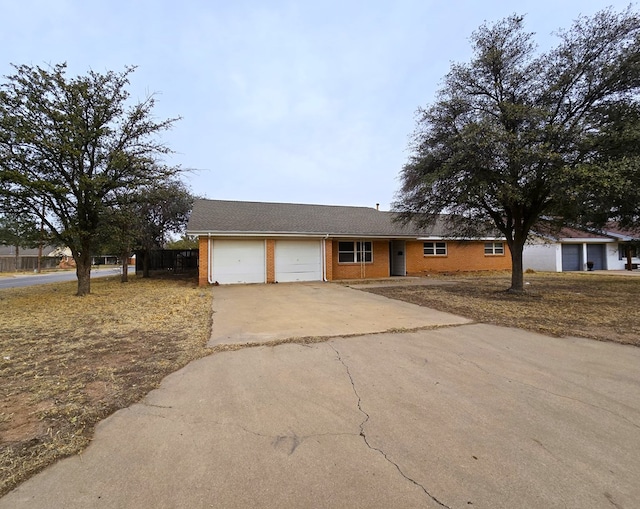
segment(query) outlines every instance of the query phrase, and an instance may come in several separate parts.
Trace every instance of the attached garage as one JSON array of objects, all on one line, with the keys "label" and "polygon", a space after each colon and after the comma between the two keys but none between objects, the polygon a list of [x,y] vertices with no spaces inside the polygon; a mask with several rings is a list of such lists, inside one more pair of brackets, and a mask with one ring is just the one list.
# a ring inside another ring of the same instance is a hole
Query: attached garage
[{"label": "attached garage", "polygon": [[223,284],[246,283],[266,283],[265,240],[217,240],[213,239],[212,244],[210,265],[211,269],[211,281]]},{"label": "attached garage", "polygon": [[562,244],[562,271],[582,271],[582,244]]},{"label": "attached garage", "polygon": [[275,243],[275,281],[280,282],[309,281],[317,281],[322,280],[323,271],[322,268],[322,256],[321,241],[317,240],[277,240]]},{"label": "attached garage", "polygon": [[605,244],[587,244],[587,261],[593,262],[593,270],[606,270],[606,265],[605,258],[606,260],[605,248]]}]

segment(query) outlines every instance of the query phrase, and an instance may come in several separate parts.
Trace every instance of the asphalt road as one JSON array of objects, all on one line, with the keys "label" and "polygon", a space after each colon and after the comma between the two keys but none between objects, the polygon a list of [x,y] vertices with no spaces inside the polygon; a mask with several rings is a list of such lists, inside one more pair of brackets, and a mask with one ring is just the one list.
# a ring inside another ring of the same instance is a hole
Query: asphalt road
[{"label": "asphalt road", "polygon": [[[0,289],[6,288],[23,287],[76,280],[76,274],[73,269],[68,271],[55,272],[40,274],[35,274],[11,276],[0,277]],[[95,278],[120,275],[120,268],[108,267],[106,268],[94,268],[91,272],[91,277]],[[129,274],[135,273],[135,267],[129,266]]]}]

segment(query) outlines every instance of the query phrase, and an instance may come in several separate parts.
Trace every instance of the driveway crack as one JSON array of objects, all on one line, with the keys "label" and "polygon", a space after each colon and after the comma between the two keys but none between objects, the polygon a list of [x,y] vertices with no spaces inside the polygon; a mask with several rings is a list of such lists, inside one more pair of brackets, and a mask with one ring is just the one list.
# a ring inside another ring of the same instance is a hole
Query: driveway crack
[{"label": "driveway crack", "polygon": [[394,466],[400,475],[408,481],[420,489],[432,500],[441,507],[448,509],[452,509],[442,502],[428,491],[425,487],[414,479],[405,474],[399,465],[391,459],[388,456],[383,450],[372,445],[369,441],[365,431],[365,425],[370,420],[370,416],[362,407],[362,400],[358,392],[352,375],[348,366],[342,357],[340,353],[333,344],[328,343],[335,353],[338,360],[344,367],[357,400],[357,407],[359,411],[364,417],[359,426],[359,434],[368,448],[378,453],[389,463]]}]

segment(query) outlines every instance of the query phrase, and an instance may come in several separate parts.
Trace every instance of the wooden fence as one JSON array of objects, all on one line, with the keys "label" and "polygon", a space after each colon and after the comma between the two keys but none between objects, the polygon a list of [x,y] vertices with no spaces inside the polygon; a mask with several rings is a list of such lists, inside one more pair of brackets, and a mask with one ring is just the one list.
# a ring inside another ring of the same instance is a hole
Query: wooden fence
[{"label": "wooden fence", "polygon": [[[2,256],[0,259],[0,272],[28,272],[37,270],[38,266],[38,256],[18,256],[17,258],[14,256]],[[42,257],[40,267],[42,269],[46,269],[57,268],[63,257]]]}]

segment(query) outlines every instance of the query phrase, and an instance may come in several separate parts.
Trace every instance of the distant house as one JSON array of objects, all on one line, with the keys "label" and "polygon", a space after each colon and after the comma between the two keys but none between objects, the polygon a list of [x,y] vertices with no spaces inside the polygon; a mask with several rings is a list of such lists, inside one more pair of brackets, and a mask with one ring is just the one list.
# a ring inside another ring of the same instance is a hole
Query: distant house
[{"label": "distant house", "polygon": [[[605,234],[617,241],[618,245],[618,262],[613,264],[616,268],[621,269],[633,270],[640,267],[640,253],[638,247],[640,243],[640,230],[621,229],[617,224],[609,224],[603,230]],[[631,265],[629,268],[629,261]]]},{"label": "distant house", "polygon": [[445,235],[442,220],[428,230],[394,222],[395,213],[364,207],[208,200],[195,201],[186,234],[199,238],[199,284],[262,283],[380,278],[453,271],[504,270],[512,266],[505,240],[497,236],[468,240],[453,240]]},{"label": "distant house", "polygon": [[[15,246],[0,245],[0,272],[31,271],[38,269],[39,248],[33,248],[25,249],[19,248],[16,253]],[[49,268],[56,268],[62,263],[72,260],[69,248],[61,248],[53,246],[43,246],[42,251],[42,258],[40,261],[40,268],[44,269]]]},{"label": "distant house", "polygon": [[[627,264],[626,247],[630,242],[640,239],[640,234],[631,232],[624,232],[613,225],[598,232],[593,232],[570,228],[564,228],[554,235],[542,233],[533,233],[525,246],[523,254],[523,268],[541,271],[562,272],[573,271],[583,271],[588,270],[588,265],[592,265],[592,270],[624,270]],[[638,253],[634,251],[632,258],[632,268],[637,268],[639,262]]]}]

